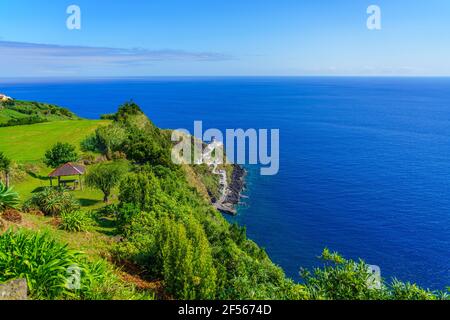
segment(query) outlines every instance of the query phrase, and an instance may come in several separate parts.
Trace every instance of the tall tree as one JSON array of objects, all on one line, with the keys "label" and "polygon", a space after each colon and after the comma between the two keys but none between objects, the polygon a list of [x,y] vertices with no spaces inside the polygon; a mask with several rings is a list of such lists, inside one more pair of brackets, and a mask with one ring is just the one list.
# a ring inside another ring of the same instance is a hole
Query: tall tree
[{"label": "tall tree", "polygon": [[48,166],[52,168],[56,168],[66,163],[70,162],[74,162],[78,161],[78,155],[75,146],[71,145],[72,144],[59,142],[48,150],[45,154],[45,158],[44,163]]},{"label": "tall tree", "polygon": [[103,192],[104,196],[104,202],[108,203],[113,188],[119,185],[120,182],[127,171],[127,168],[125,164],[120,162],[115,162],[113,163],[103,163],[95,166],[90,169],[86,177],[86,184],[90,187],[98,189]]}]

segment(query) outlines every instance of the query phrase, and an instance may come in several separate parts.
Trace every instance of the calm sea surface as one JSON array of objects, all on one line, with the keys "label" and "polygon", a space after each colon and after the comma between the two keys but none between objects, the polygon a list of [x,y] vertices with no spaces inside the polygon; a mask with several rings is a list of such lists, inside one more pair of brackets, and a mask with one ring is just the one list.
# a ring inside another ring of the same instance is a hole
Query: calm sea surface
[{"label": "calm sea surface", "polygon": [[114,112],[119,104],[133,98],[158,126],[166,128],[186,128],[193,131],[193,120],[202,120],[205,128],[279,128],[281,133],[281,169],[277,176],[261,177],[257,168],[249,167],[247,198],[236,220],[247,227],[249,237],[265,248],[276,263],[282,266],[289,276],[298,279],[298,268],[321,265],[316,258],[326,246],[351,258],[361,257],[371,264],[380,265],[383,276],[409,280],[434,289],[442,289],[450,284],[450,79],[440,78],[182,78],[37,82],[0,81],[0,91],[19,99],[47,102],[67,107],[83,117],[96,118],[101,114]]}]

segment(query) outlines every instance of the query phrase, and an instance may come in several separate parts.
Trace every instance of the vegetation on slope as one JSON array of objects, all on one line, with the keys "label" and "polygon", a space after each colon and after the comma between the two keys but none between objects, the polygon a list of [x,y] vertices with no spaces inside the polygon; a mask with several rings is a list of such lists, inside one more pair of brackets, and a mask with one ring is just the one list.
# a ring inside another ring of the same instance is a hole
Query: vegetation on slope
[{"label": "vegetation on slope", "polygon": [[60,120],[71,120],[78,119],[78,117],[67,109],[50,104],[35,102],[12,100],[0,102],[0,126],[13,126],[38,123]]},{"label": "vegetation on slope", "polygon": [[[220,213],[212,207],[200,184],[209,179],[208,184],[215,184],[204,169],[199,176],[193,169],[175,165],[170,160],[171,143],[169,133],[161,130],[148,120],[137,105],[131,102],[121,106],[105,125],[92,127],[91,134],[83,131],[76,137],[67,137],[69,141],[59,138],[46,146],[35,146],[41,156],[28,154],[28,158],[40,163],[44,152],[57,142],[72,143],[81,141],[81,151],[102,154],[101,163],[88,167],[89,185],[102,191],[86,190],[87,195],[96,192],[99,200],[96,206],[83,206],[79,193],[47,188],[34,190],[32,198],[23,209],[27,209],[21,228],[47,231],[45,237],[38,232],[9,231],[0,236],[0,242],[5,253],[0,259],[9,273],[0,271],[0,281],[28,276],[33,298],[91,299],[128,298],[135,299],[152,298],[154,292],[161,298],[192,299],[436,299],[447,298],[446,294],[422,289],[417,286],[396,281],[374,285],[364,261],[354,262],[326,250],[323,255],[325,266],[311,271],[302,270],[303,284],[297,283],[286,277],[282,269],[274,264],[263,249],[247,238],[244,228],[228,223]],[[42,249],[25,264],[20,261],[14,262],[12,244],[21,241],[25,258],[31,248],[44,245],[66,258],[53,262],[61,267],[45,269],[47,258]],[[86,270],[82,289],[70,290],[61,287],[69,261]],[[4,144],[6,155],[16,155],[12,150],[19,147]],[[37,274],[33,270],[27,269],[29,265],[44,268],[45,272]],[[70,250],[84,250],[86,254],[75,254]],[[104,267],[91,270],[98,263]],[[35,213],[41,212],[49,216],[40,216]],[[103,198],[108,204],[100,203]]]}]

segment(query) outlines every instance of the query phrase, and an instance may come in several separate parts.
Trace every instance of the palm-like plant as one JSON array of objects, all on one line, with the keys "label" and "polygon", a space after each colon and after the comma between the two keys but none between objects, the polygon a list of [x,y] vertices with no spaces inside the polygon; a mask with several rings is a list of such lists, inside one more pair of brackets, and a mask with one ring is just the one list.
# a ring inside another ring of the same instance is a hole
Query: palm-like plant
[{"label": "palm-like plant", "polygon": [[64,211],[71,212],[76,210],[80,208],[80,203],[75,199],[73,195],[66,190],[62,189],[47,188],[42,191],[34,194],[31,199],[26,202],[24,206],[24,210],[33,208],[41,210],[45,214],[54,216],[59,214]]},{"label": "palm-like plant", "polygon": [[11,188],[6,187],[3,183],[3,182],[0,181],[0,210],[3,210],[9,208],[16,208],[19,203],[19,196],[17,192],[16,192]]}]

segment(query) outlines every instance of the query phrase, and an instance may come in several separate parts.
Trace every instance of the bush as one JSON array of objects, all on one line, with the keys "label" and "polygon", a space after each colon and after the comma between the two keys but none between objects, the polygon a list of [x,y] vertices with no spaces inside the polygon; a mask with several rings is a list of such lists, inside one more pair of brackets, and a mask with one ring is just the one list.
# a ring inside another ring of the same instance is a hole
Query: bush
[{"label": "bush", "polygon": [[56,241],[47,233],[38,233],[22,230],[15,232],[10,230],[0,236],[0,283],[19,278],[26,278],[31,299],[43,299],[47,300],[66,299],[104,300],[121,299],[152,299],[152,295],[144,295],[136,293],[132,287],[123,283],[113,272],[113,270],[104,260],[88,261],[84,255],[74,250],[70,250],[67,246]]},{"label": "bush", "polygon": [[48,122],[48,120],[44,118],[37,116],[30,116],[32,117],[27,117],[11,119],[9,120],[5,123],[0,124],[0,127],[9,127],[14,126],[27,125],[41,123]]},{"label": "bush", "polygon": [[434,293],[428,290],[424,290],[415,284],[408,283],[404,283],[394,279],[390,287],[390,298],[394,300],[434,300],[444,298],[446,298],[444,294],[440,293]]},{"label": "bush", "polygon": [[421,288],[414,284],[404,283],[394,280],[391,284],[387,284],[380,278],[378,285],[374,285],[374,280],[371,275],[367,264],[361,260],[357,262],[345,259],[337,253],[332,253],[326,248],[321,257],[327,264],[322,268],[316,268],[312,273],[306,270],[302,270],[301,274],[304,279],[308,292],[313,299],[342,300],[429,300],[442,299],[446,298],[445,294],[438,292],[433,292]]},{"label": "bush", "polygon": [[137,104],[132,101],[130,101],[123,104],[119,107],[118,111],[114,116],[114,120],[119,121],[124,121],[130,116],[143,114],[142,110],[140,108]]},{"label": "bush", "polygon": [[101,217],[110,217],[114,216],[118,214],[118,208],[117,204],[109,204],[97,210],[96,215],[96,216]]},{"label": "bush", "polygon": [[78,265],[79,261],[79,254],[74,251],[68,249],[66,245],[59,244],[50,238],[48,234],[42,233],[34,233],[23,231],[14,232],[8,231],[0,236],[0,282],[4,282],[13,279],[22,278],[26,278],[29,290],[33,298],[40,299],[57,299],[70,294],[66,286],[67,271],[71,266]]},{"label": "bush", "polygon": [[81,150],[84,152],[98,152],[100,148],[101,143],[98,138],[96,134],[94,132],[94,134],[87,136],[80,144]]},{"label": "bush", "polygon": [[99,152],[105,155],[110,159],[111,159],[114,152],[120,151],[123,144],[127,136],[125,129],[120,125],[115,123],[105,127],[101,127],[96,130],[94,134],[90,135],[81,142],[81,150],[85,152]]},{"label": "bush", "polygon": [[86,212],[82,211],[76,211],[72,212],[61,212],[61,221],[60,228],[66,231],[73,232],[82,232],[87,231],[91,224],[92,224],[92,220],[90,216]]},{"label": "bush", "polygon": [[23,207],[24,211],[30,211],[34,209],[37,209],[41,211],[46,215],[50,215],[54,216],[58,215],[62,212],[72,212],[77,210],[80,208],[80,204],[74,197],[71,193],[64,189],[58,188],[53,188],[49,187],[44,189],[44,190],[33,195],[31,199],[26,202]]},{"label": "bush", "polygon": [[138,207],[134,204],[130,203],[123,203],[125,204],[121,204],[120,208],[118,208],[116,221],[117,227],[119,233],[123,234],[127,233],[128,228],[131,224],[133,218],[139,215],[140,211]]},{"label": "bush", "polygon": [[63,143],[59,142],[55,145],[45,153],[45,158],[44,163],[48,166],[52,168],[56,168],[66,163],[71,162],[76,162],[78,159],[78,155],[74,146],[68,143]]}]

